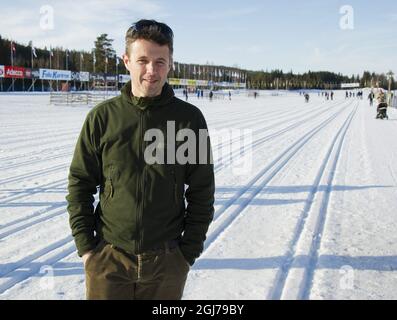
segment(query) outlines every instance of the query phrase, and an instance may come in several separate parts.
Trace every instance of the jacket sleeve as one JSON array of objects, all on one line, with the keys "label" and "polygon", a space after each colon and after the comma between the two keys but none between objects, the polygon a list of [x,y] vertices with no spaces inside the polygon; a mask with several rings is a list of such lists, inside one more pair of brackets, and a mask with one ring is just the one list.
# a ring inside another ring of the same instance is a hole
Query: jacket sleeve
[{"label": "jacket sleeve", "polygon": [[93,114],[89,113],[85,121],[76,145],[72,161],[68,178],[68,194],[66,197],[68,204],[67,209],[69,213],[69,222],[80,258],[86,252],[95,248],[96,244],[95,234],[94,195],[97,191],[97,187],[100,183],[101,177],[101,157],[98,151],[99,139],[98,127],[94,127]]},{"label": "jacket sleeve", "polygon": [[[188,186],[185,194],[187,205],[185,219],[185,229],[180,244],[180,248],[189,264],[193,265],[196,259],[201,254],[209,225],[213,219],[214,209],[214,200],[215,186],[214,171],[211,146],[208,131],[207,125],[203,116],[200,111],[198,122],[198,129],[205,130],[208,136],[203,139],[197,139],[200,141],[197,146],[196,163],[187,165],[186,178],[185,182]],[[199,159],[204,154],[199,153],[205,151],[203,158]]]}]

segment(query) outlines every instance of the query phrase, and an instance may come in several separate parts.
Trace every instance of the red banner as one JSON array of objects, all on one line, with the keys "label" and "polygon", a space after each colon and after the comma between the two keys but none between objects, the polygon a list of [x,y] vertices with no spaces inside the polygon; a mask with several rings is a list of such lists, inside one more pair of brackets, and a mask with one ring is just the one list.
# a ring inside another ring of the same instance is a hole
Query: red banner
[{"label": "red banner", "polygon": [[32,70],[29,68],[25,68],[25,78],[32,78]]},{"label": "red banner", "polygon": [[4,77],[7,78],[24,78],[25,76],[25,68],[21,67],[17,67],[5,66],[5,72]]}]

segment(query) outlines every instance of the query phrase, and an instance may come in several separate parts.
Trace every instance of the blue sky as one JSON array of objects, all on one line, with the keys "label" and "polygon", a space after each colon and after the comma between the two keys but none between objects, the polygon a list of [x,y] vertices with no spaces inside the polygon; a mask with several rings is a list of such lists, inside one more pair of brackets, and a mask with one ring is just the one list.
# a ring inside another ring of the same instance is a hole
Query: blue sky
[{"label": "blue sky", "polygon": [[[6,4],[2,4],[3,12],[0,24],[0,35],[27,44],[31,39],[36,47],[61,46],[65,48],[91,50],[95,38],[101,33],[108,33],[114,40],[114,46],[119,56],[124,52],[124,33],[131,23],[142,18],[153,18],[169,24],[175,32],[174,59],[180,62],[236,66],[252,70],[269,70],[277,68],[287,71],[302,72],[310,70],[325,70],[339,72],[346,74],[360,74],[365,70],[378,72],[397,71],[397,2],[390,0],[369,1],[365,0],[306,0],[294,1],[290,0],[264,1],[255,0],[235,1],[211,0],[189,1],[172,0],[162,1],[142,0],[114,1],[94,0],[51,0],[21,1],[15,0]],[[47,29],[40,27],[46,12],[40,14],[40,8],[48,4],[53,10],[53,29]],[[339,13],[343,5],[351,5],[354,22],[351,29],[340,28],[340,20],[345,21],[346,12]]]}]

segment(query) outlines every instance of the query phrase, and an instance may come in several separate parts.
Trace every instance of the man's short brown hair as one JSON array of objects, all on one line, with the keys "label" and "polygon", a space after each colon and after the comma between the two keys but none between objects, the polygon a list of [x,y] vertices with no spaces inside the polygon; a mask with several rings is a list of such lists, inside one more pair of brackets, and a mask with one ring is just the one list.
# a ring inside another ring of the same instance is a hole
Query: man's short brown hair
[{"label": "man's short brown hair", "polygon": [[127,55],[130,56],[130,45],[135,41],[139,39],[143,39],[154,42],[160,45],[167,45],[169,49],[171,58],[173,53],[173,31],[169,26],[164,23],[158,22],[154,20],[147,20],[143,19],[136,22],[127,30],[125,38],[126,49],[125,50]]}]

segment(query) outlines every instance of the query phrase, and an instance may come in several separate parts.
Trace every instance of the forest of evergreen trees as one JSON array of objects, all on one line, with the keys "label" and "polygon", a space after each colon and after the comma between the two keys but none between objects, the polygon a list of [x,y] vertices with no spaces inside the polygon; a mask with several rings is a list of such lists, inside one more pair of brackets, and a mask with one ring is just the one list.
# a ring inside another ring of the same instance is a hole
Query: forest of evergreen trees
[{"label": "forest of evergreen trees", "polygon": [[[366,71],[361,75],[348,76],[325,71],[311,71],[301,74],[296,74],[291,71],[286,73],[281,70],[263,71],[252,71],[236,68],[209,64],[205,65],[181,63],[174,62],[173,69],[169,74],[169,78],[178,78],[206,80],[247,83],[247,88],[260,89],[333,89],[338,88],[341,83],[359,83],[363,86],[368,87],[373,86],[388,87],[388,78],[386,74],[377,74]],[[15,50],[13,58],[13,65],[32,69],[45,68],[78,71],[87,71],[91,73],[128,74],[121,57],[117,57],[112,45],[113,40],[108,38],[108,34],[100,34],[95,41],[92,52],[65,49],[61,47],[47,48],[35,48],[36,57],[34,57],[32,66],[32,51],[31,46],[14,42]],[[11,65],[11,40],[0,37],[0,65]],[[393,80],[391,89],[395,90],[395,84]]]}]

